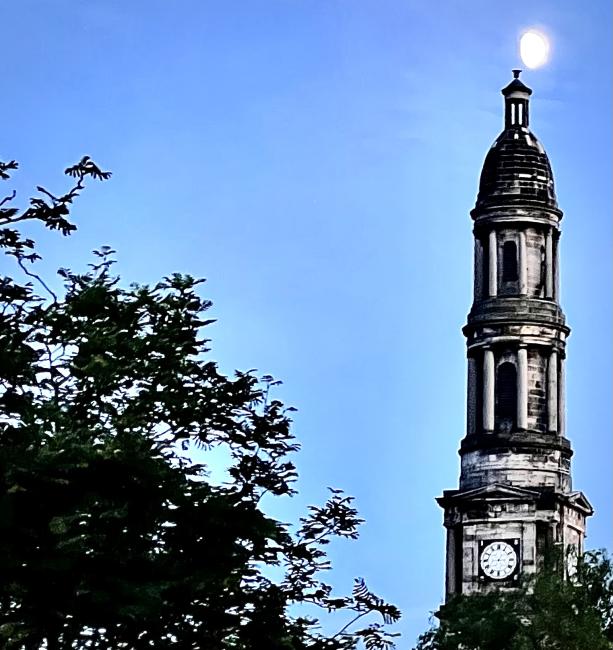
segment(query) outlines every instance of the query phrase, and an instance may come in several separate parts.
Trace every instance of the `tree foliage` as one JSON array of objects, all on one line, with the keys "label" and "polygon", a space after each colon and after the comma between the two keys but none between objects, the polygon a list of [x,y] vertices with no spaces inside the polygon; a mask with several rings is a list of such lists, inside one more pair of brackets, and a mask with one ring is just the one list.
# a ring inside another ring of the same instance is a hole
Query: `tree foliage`
[{"label": "tree foliage", "polygon": [[[364,645],[368,650],[392,648],[392,636],[385,626],[398,620],[399,611],[370,592],[363,580],[357,580],[352,595],[336,596],[320,576],[329,566],[325,547],[333,537],[356,539],[360,520],[350,497],[335,489],[322,507],[312,507],[296,528],[268,517],[259,504],[263,495],[293,495],[296,471],[290,456],[299,448],[291,432],[290,410],[270,395],[276,381],[251,371],[225,377],[209,357],[209,342],[204,333],[210,303],[199,295],[201,280],[175,273],[152,286],[122,284],[113,273],[113,250],[102,247],[86,272],[59,269],[60,282],[51,282],[34,272],[39,255],[34,241],[21,233],[20,223],[33,221],[67,236],[75,230],[69,211],[88,178],[103,179],[110,177],[86,157],[66,171],[75,184],[59,197],[41,187],[24,211],[13,206],[14,192],[0,202],[0,248],[16,261],[16,275],[0,277],[0,647],[8,649],[100,649],[183,648],[226,650],[342,650]],[[231,459],[226,483],[212,482],[205,465],[192,462],[187,453],[194,444],[206,450],[223,447]],[[314,618],[300,615],[299,606],[304,604],[340,615],[339,633],[324,635]],[[7,179],[17,164],[0,162],[0,178]],[[370,614],[377,618],[365,626],[355,626]]]},{"label": "tree foliage", "polygon": [[578,561],[576,573],[569,579],[564,579],[556,568],[561,564],[554,561],[533,579],[519,589],[456,597],[443,607],[439,614],[440,624],[433,627],[420,637],[416,650],[609,650],[613,648],[613,566],[609,557],[603,552],[590,552]]}]

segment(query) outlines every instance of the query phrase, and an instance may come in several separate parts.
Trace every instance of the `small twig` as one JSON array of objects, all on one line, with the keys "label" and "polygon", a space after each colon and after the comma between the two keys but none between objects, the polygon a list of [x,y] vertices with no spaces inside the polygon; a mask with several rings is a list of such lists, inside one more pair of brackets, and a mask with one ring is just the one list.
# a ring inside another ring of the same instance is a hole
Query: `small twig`
[{"label": "small twig", "polygon": [[345,630],[346,630],[358,620],[370,612],[366,611],[360,613],[355,617],[351,620],[332,637],[333,639],[339,636],[345,632]]},{"label": "small twig", "polygon": [[47,190],[41,186],[37,186],[36,188],[40,193],[44,194],[50,198],[54,203],[55,204],[59,201],[58,197],[57,197],[52,194]]},{"label": "small twig", "polygon": [[0,207],[4,205],[4,204],[13,200],[16,196],[16,190],[13,190],[11,194],[12,195],[7,196],[3,199],[0,202]]},{"label": "small twig", "polygon": [[52,296],[54,303],[57,303],[57,296],[48,286],[42,279],[40,276],[31,272],[24,266],[23,261],[20,257],[17,257],[18,264],[26,275],[35,279],[46,289],[48,293]]}]

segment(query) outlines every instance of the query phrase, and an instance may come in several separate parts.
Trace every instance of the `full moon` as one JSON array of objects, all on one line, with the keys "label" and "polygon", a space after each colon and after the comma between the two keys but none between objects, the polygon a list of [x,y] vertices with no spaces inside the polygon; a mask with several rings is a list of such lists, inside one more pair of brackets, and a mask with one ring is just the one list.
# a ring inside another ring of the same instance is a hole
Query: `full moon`
[{"label": "full moon", "polygon": [[533,30],[530,30],[523,33],[520,39],[520,53],[523,63],[529,68],[536,68],[542,65],[547,61],[549,52],[549,42],[543,34]]}]

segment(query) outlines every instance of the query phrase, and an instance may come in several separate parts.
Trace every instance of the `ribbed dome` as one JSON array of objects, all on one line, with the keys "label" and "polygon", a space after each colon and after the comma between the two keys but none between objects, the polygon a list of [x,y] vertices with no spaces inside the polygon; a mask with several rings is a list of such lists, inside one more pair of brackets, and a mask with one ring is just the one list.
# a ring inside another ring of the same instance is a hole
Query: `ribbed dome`
[{"label": "ribbed dome", "polygon": [[478,195],[475,210],[497,206],[531,206],[557,209],[552,170],[547,156],[543,147],[536,137],[525,126],[512,126],[504,130],[494,143],[486,156],[481,175]]}]

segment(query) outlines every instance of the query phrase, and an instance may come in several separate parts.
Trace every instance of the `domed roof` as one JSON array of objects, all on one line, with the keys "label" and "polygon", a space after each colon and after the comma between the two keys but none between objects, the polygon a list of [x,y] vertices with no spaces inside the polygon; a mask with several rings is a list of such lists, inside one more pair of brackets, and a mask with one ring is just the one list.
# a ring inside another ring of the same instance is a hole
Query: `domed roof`
[{"label": "domed roof", "polygon": [[554,187],[553,173],[545,150],[534,134],[525,126],[513,126],[504,130],[493,144],[485,158],[480,180],[476,209],[498,206],[519,206],[524,205],[557,209],[557,202]]},{"label": "domed roof", "polygon": [[485,159],[481,175],[478,195],[475,209],[477,213],[485,209],[497,207],[533,207],[557,210],[557,204],[551,167],[543,146],[529,129],[529,99],[532,92],[519,78],[520,70],[516,68],[513,72],[514,79],[501,91],[505,99],[505,129],[499,136],[490,149]]}]

